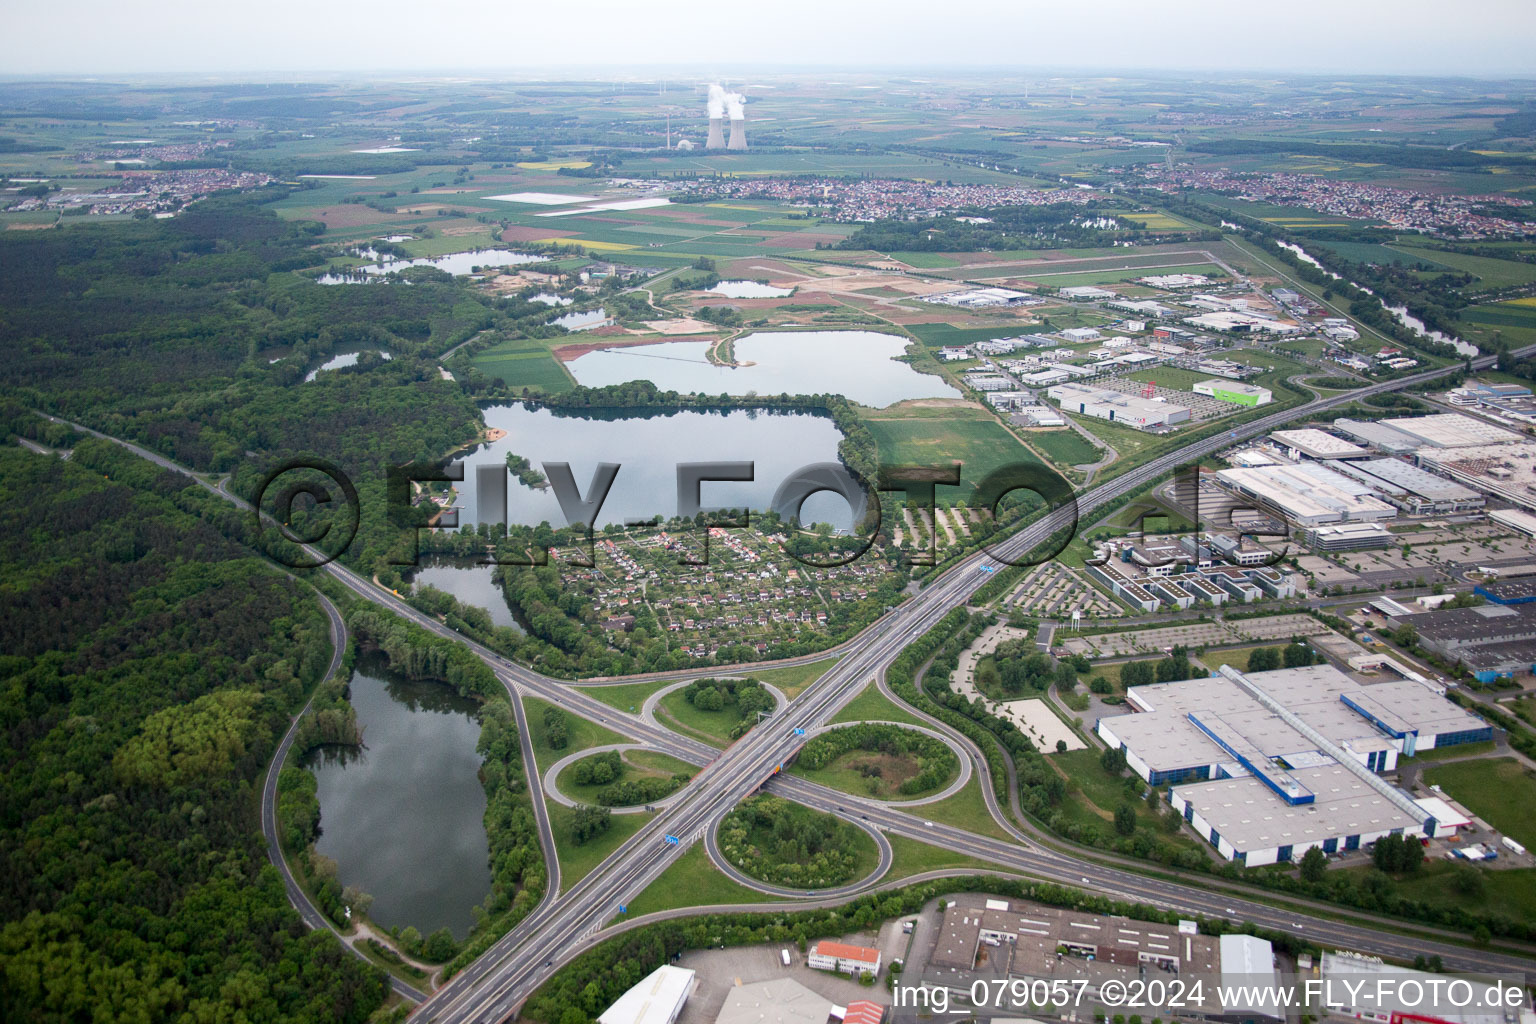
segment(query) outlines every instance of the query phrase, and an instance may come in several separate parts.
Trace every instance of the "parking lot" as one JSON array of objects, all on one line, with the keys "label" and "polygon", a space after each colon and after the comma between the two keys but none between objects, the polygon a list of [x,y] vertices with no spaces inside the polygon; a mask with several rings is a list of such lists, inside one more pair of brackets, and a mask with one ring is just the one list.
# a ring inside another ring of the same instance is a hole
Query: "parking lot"
[{"label": "parking lot", "polygon": [[[878,934],[867,932],[855,933],[832,940],[857,945],[879,947],[884,954],[880,980],[875,986],[865,987],[857,981],[806,966],[806,958],[793,940],[763,945],[692,950],[683,954],[676,965],[696,971],[697,988],[676,1020],[680,1024],[713,1024],[725,1002],[730,989],[738,985],[788,977],[843,1007],[857,999],[871,999],[885,1003],[889,994],[884,984],[886,966],[894,956],[904,956],[910,937],[902,931],[900,919],[883,923]],[[791,967],[783,967],[781,952],[785,948],[791,954]]]},{"label": "parking lot", "polygon": [[1030,615],[1041,617],[1069,618],[1075,610],[1085,619],[1119,617],[1126,613],[1121,606],[1091,585],[1072,569],[1057,562],[1047,562],[1034,568],[1005,602],[1008,606]]}]

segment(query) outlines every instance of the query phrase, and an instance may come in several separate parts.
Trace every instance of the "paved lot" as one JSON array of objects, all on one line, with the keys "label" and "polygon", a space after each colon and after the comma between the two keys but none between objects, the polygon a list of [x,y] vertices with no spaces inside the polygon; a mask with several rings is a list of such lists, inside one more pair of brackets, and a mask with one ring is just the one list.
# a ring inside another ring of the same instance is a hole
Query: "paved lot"
[{"label": "paved lot", "polygon": [[1048,562],[1034,568],[1009,597],[1007,603],[1017,610],[1037,616],[1069,619],[1074,611],[1080,612],[1083,619],[1119,617],[1125,614],[1124,608],[1101,592],[1074,570],[1057,562]]},{"label": "paved lot", "polygon": [[[871,998],[886,1004],[889,993],[885,986],[883,965],[881,978],[872,988],[827,972],[810,969],[795,943],[791,940],[777,944],[695,950],[684,953],[677,966],[696,970],[697,988],[677,1019],[678,1024],[713,1024],[723,1006],[730,989],[736,985],[789,977],[840,1006],[861,998]],[[890,948],[875,934],[864,932],[842,937],[838,940],[852,944]],[[894,922],[888,922],[881,932],[893,931],[904,946],[906,938]],[[792,966],[786,970],[781,963],[780,949],[790,950]]]},{"label": "paved lot", "polygon": [[1083,749],[1085,745],[1079,736],[1071,729],[1039,697],[1003,702],[997,706],[1003,716],[1015,722],[1041,752],[1056,752],[1058,741],[1064,741],[1067,750]]}]

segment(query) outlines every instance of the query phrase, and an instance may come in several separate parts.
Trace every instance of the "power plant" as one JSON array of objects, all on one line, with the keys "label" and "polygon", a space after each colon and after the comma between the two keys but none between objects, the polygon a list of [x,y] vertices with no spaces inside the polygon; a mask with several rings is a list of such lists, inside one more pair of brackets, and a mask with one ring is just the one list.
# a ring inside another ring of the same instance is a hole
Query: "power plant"
[{"label": "power plant", "polygon": [[[713,83],[709,86],[708,99],[709,130],[706,149],[747,150],[745,126],[745,96],[739,93],[728,92],[718,84]],[[728,117],[731,124],[728,145],[723,130],[723,122]]]}]

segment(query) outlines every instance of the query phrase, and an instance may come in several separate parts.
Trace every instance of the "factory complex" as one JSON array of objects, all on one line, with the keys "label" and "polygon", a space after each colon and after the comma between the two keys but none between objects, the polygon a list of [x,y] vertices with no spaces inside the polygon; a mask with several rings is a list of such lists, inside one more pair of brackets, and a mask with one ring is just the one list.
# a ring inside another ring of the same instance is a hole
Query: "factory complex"
[{"label": "factory complex", "polygon": [[1166,428],[1189,421],[1191,409],[1155,398],[1145,398],[1112,390],[1074,383],[1062,383],[1050,387],[1047,393],[1050,398],[1058,402],[1063,410],[1121,423],[1141,429],[1153,429]]},{"label": "factory complex", "polygon": [[1200,981],[1208,994],[1221,987],[1233,995],[1234,1005],[1224,1006],[1208,997],[1201,1005],[1201,1017],[1217,1020],[1284,1020],[1286,1011],[1279,1005],[1251,1001],[1257,989],[1268,988],[1277,1001],[1280,978],[1271,942],[1245,934],[1201,935],[1194,920],[1168,924],[1101,915],[976,894],[963,894],[947,902],[930,964],[940,982],[948,974],[977,970],[983,960],[988,971],[1007,978],[1054,981],[1061,979],[1074,986],[1081,982],[1090,995],[1096,998],[1102,986],[1142,978],[1153,972],[1190,983]]},{"label": "factory complex", "polygon": [[[1386,546],[1390,539],[1384,530],[1369,528],[1369,524],[1384,524],[1402,516],[1422,517],[1480,513],[1495,499],[1536,510],[1536,444],[1516,433],[1458,412],[1373,421],[1336,419],[1331,430],[1315,427],[1275,430],[1262,443],[1227,454],[1231,468],[1218,471],[1214,479],[1224,489],[1289,524],[1312,532],[1313,542],[1329,550]],[[1536,520],[1524,532],[1536,530]]]},{"label": "factory complex", "polygon": [[1442,805],[1416,801],[1376,774],[1396,769],[1399,757],[1492,738],[1490,725],[1448,701],[1429,684],[1413,678],[1364,685],[1328,664],[1244,674],[1227,667],[1211,678],[1132,687],[1127,696],[1135,714],[1100,718],[1095,729],[1108,746],[1124,751],[1129,766],[1150,785],[1169,785],[1169,803],[1226,858],[1252,866],[1293,861],[1313,845],[1330,854],[1357,849],[1391,833],[1434,837],[1465,822],[1446,819]]}]

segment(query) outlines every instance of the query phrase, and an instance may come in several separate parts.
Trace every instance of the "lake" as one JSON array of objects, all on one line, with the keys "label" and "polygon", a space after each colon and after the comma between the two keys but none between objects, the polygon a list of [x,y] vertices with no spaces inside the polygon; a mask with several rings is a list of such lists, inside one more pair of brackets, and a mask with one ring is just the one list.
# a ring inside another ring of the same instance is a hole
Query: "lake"
[{"label": "lake", "polygon": [[793,289],[777,287],[751,280],[731,280],[720,282],[705,291],[711,294],[716,294],[732,298],[755,298],[786,297],[793,294]]},{"label": "lake", "polygon": [[385,275],[412,267],[431,266],[453,275],[469,274],[477,267],[486,268],[518,265],[543,261],[547,258],[506,249],[484,249],[474,251],[454,253],[441,256],[405,260],[395,259],[331,272],[317,278],[317,283],[330,285],[339,284],[366,283],[380,279]]},{"label": "lake", "polygon": [[574,300],[570,298],[562,297],[556,294],[544,292],[540,292],[530,297],[530,301],[536,302],[552,306],[568,306],[573,304]]},{"label": "lake", "polygon": [[305,382],[314,381],[320,372],[356,365],[364,351],[376,351],[381,358],[385,360],[391,359],[390,353],[382,350],[366,349],[359,347],[346,347],[334,354],[320,366],[306,373]]},{"label": "lake", "polygon": [[548,322],[547,326],[557,326],[562,327],[569,331],[580,331],[603,325],[609,319],[604,309],[567,313]]},{"label": "lake", "polygon": [[[754,461],[756,479],[752,482],[705,483],[702,492],[703,506],[766,509],[779,485],[794,471],[816,462],[835,462],[841,434],[829,417],[808,413],[781,413],[768,410],[693,411],[654,414],[641,410],[583,410],[580,415],[557,415],[555,411],[517,403],[484,408],[486,426],[508,431],[505,437],[480,447],[465,457],[465,481],[458,484],[461,525],[476,525],[476,465],[504,465],[508,452],[528,457],[537,468],[544,461],[569,463],[578,488],[586,495],[597,463],[614,461],[622,467],[600,512],[598,525],[676,514],[676,465],[684,461]],[[530,526],[545,521],[558,528],[566,523],[552,489],[530,489],[508,476],[508,520]],[[829,522],[842,531],[851,528],[851,511],[841,498],[824,492],[806,500],[802,519]]]},{"label": "lake", "polygon": [[350,685],[351,700],[364,733],[364,748],[320,748],[305,759],[316,776],[321,818],[318,852],[335,860],[342,885],[358,885],[375,898],[369,916],[384,928],[414,926],[425,936],[446,925],[461,940],[473,925],[472,909],[490,893],[491,881],[483,819],[487,800],[477,776],[482,760],[475,750],[479,735],[478,704],[442,684],[409,680],[388,670],[381,655],[361,656]]},{"label": "lake", "polygon": [[921,373],[895,357],[905,354],[907,339],[874,331],[757,332],[734,342],[735,367],[714,365],[705,358],[710,342],[680,341],[603,349],[584,354],[566,365],[580,385],[599,387],[648,378],[661,389],[689,393],[744,395],[808,394],[837,393],[865,406],[882,407],[908,399],[961,397],[959,392],[936,375]]},{"label": "lake", "polygon": [[412,586],[429,585],[452,595],[463,604],[479,607],[487,611],[494,625],[509,627],[524,633],[524,628],[518,623],[506,601],[504,593],[493,578],[494,566],[482,565],[471,559],[460,559],[444,556],[423,556],[420,567],[411,577]]}]

